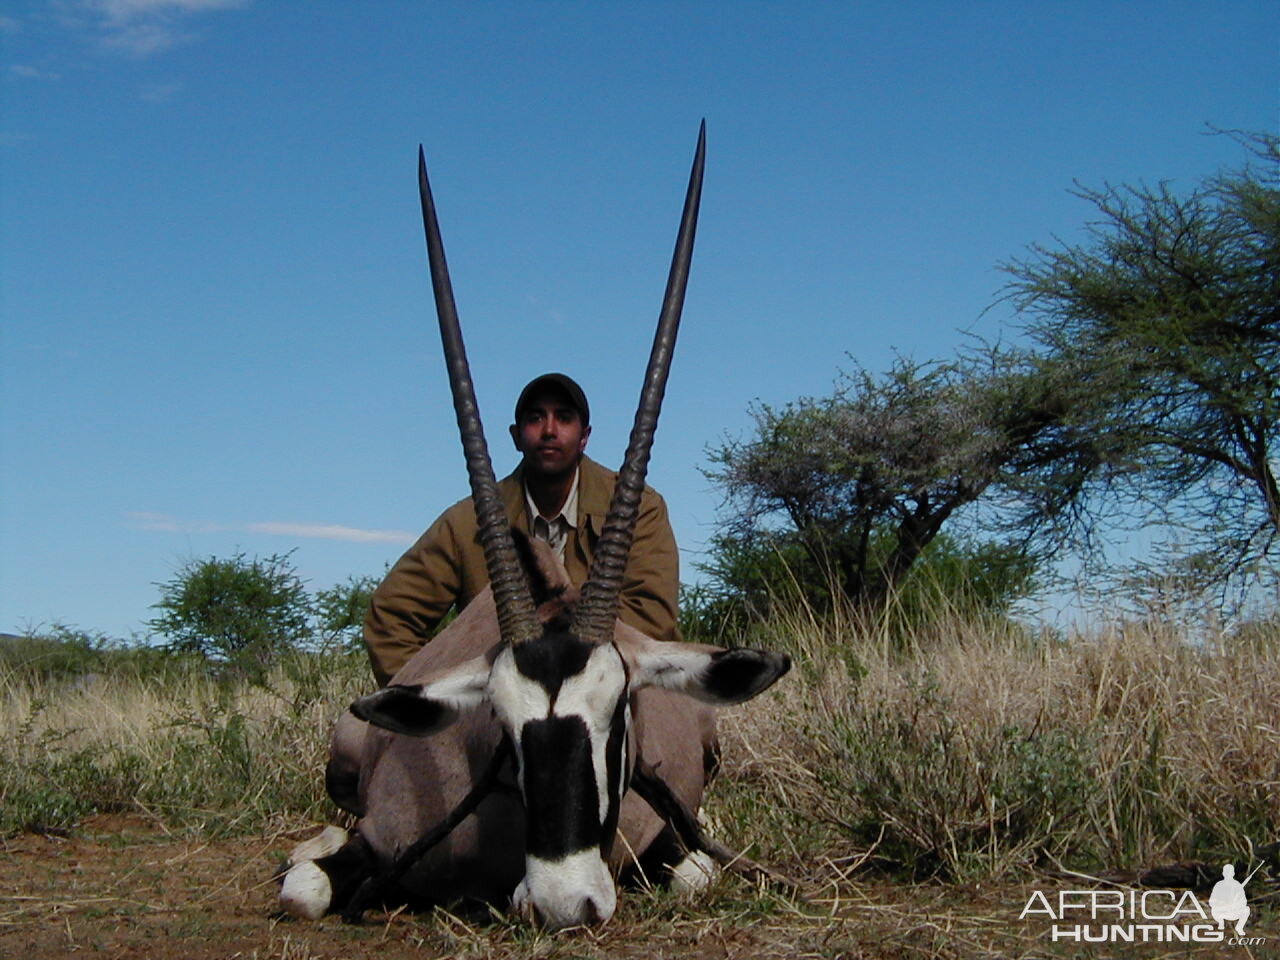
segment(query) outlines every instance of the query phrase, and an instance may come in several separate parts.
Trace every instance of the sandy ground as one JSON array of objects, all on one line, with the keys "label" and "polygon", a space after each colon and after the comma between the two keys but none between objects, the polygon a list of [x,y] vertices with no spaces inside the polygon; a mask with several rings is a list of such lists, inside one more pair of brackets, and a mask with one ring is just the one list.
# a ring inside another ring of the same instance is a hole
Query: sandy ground
[{"label": "sandy ground", "polygon": [[212,842],[169,835],[141,818],[97,817],[70,838],[25,835],[0,842],[0,959],[17,960],[59,957],[318,960],[413,957],[704,957],[746,960],[775,957],[876,958],[997,958],[1016,960],[1051,957],[1280,957],[1280,903],[1275,893],[1258,890],[1248,933],[1267,942],[1252,946],[1053,946],[1040,927],[1017,919],[1033,884],[961,888],[936,885],[832,884],[803,907],[764,898],[735,877],[721,881],[721,892],[700,903],[625,892],[619,914],[601,930],[546,935],[507,920],[475,925],[445,915],[373,914],[363,926],[350,926],[331,916],[317,923],[296,922],[278,915],[270,873],[294,841],[310,834],[310,829],[266,840],[242,839]]}]

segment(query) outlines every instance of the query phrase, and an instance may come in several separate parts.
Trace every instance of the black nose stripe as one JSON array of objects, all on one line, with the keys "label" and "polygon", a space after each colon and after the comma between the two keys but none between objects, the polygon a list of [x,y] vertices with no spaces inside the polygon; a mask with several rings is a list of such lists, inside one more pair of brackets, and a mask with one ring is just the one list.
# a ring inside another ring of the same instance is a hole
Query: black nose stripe
[{"label": "black nose stripe", "polygon": [[554,862],[574,852],[599,845],[602,831],[589,732],[582,718],[577,716],[554,716],[524,723],[520,736],[527,829],[527,854]]}]

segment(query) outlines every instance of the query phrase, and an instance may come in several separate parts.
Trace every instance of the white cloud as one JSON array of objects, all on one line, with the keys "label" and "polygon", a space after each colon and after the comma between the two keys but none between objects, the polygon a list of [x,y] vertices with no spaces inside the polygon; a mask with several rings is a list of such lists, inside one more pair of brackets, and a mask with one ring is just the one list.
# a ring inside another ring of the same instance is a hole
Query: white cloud
[{"label": "white cloud", "polygon": [[95,18],[104,45],[112,49],[135,56],[144,57],[166,50],[195,37],[184,25],[195,15],[247,6],[248,0],[84,0],[84,8]]},{"label": "white cloud", "polygon": [[411,543],[416,539],[415,535],[404,531],[359,529],[340,525],[325,525],[272,522],[250,524],[247,529],[251,532],[298,537],[336,540],[349,542],[370,543],[380,542],[397,543]]},{"label": "white cloud", "polygon": [[176,29],[169,24],[155,23],[137,23],[110,27],[103,38],[103,44],[109,48],[140,57],[148,56],[171,48],[191,39],[193,35]]},{"label": "white cloud", "polygon": [[136,511],[126,515],[131,525],[138,529],[161,532],[196,533],[216,532],[225,528],[213,524],[203,523],[194,523],[183,521],[169,515],[151,512]]},{"label": "white cloud", "polygon": [[146,102],[158,104],[170,102],[183,90],[185,85],[181,82],[172,82],[170,83],[154,84],[143,89],[140,94],[140,98]]},{"label": "white cloud", "polygon": [[24,79],[43,80],[56,80],[60,79],[60,75],[32,66],[25,64],[11,64],[9,67],[9,73],[13,75]]},{"label": "white cloud", "polygon": [[244,6],[247,0],[97,0],[95,5],[110,17],[122,20],[174,12],[189,13],[211,10],[234,8]]},{"label": "white cloud", "polygon": [[156,512],[135,511],[126,515],[129,524],[136,529],[158,532],[177,533],[240,532],[361,543],[412,543],[417,535],[405,531],[364,529],[335,524],[311,524],[269,521],[244,525],[226,525],[189,521]]}]

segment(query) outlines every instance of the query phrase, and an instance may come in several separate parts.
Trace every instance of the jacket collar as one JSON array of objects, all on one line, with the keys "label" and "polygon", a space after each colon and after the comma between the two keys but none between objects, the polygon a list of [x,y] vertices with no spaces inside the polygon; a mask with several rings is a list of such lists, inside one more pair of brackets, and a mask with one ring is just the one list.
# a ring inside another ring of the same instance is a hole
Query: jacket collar
[{"label": "jacket collar", "polygon": [[[586,523],[598,537],[610,504],[614,474],[605,467],[584,455],[579,464],[578,515],[579,528]],[[508,516],[516,522],[527,532],[531,529],[531,520],[525,500],[523,473],[524,468],[523,461],[499,486]]]}]

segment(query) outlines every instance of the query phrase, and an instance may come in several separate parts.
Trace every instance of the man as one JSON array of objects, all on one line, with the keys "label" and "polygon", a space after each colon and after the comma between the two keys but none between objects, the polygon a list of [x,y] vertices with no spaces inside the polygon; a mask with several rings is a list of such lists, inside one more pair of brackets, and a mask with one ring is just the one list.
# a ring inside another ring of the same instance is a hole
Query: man
[{"label": "man", "polygon": [[[498,484],[511,525],[547,542],[560,557],[574,585],[585,582],[613,492],[616,475],[584,455],[591,430],[589,404],[579,385],[564,374],[552,373],[535,378],[520,393],[510,434],[523,459],[515,471]],[[471,498],[449,507],[396,564],[374,593],[364,626],[364,637],[377,683],[383,686],[424,643],[450,608],[463,609],[489,582]],[[654,490],[645,487],[619,604],[619,618],[657,640],[678,640],[677,616],[678,556],[664,501]]]}]

